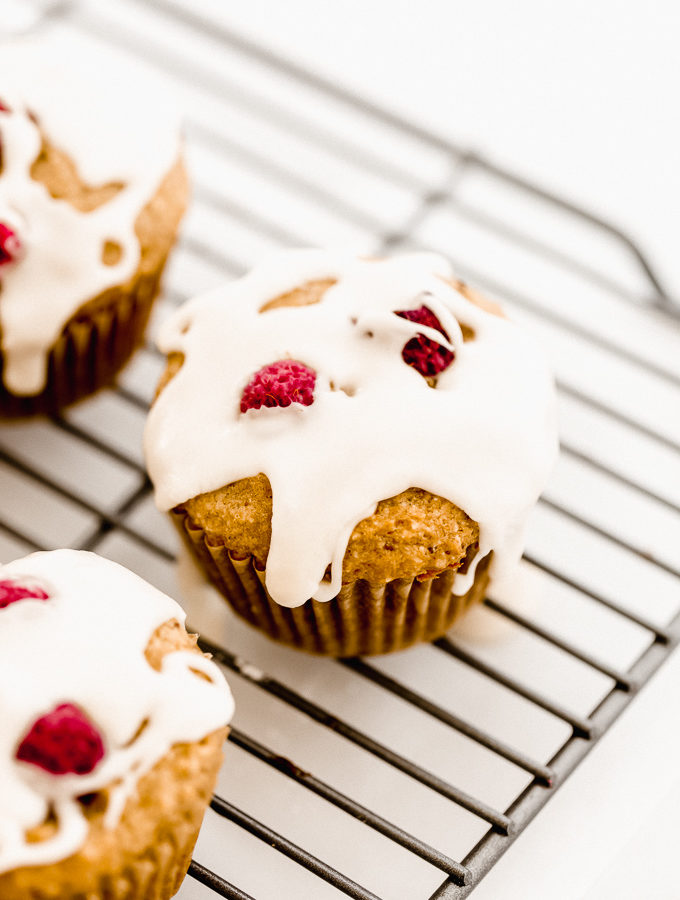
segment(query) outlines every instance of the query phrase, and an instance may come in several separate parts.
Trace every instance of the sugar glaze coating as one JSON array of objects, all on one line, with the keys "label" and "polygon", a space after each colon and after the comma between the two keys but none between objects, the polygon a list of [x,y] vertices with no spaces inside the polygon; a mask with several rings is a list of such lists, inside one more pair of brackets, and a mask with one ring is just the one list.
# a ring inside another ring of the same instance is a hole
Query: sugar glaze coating
[{"label": "sugar glaze coating", "polygon": [[[156,629],[168,620],[184,623],[185,615],[177,603],[121,566],[85,551],[60,550],[36,553],[0,567],[0,580],[13,579],[42,586],[48,599],[21,599],[0,610],[0,720],[0,873],[24,866],[35,866],[56,862],[74,854],[85,841],[89,826],[76,797],[109,788],[106,826],[114,828],[139,779],[177,743],[198,741],[228,723],[234,711],[230,691],[216,665],[195,651],[173,651],[165,656],[158,672],[145,659],[145,650]],[[44,713],[66,702],[77,705],[96,726],[103,739],[105,755],[90,775],[54,775],[16,758],[21,739]],[[37,844],[26,841],[26,832],[43,822],[52,806],[59,826],[54,836]],[[133,739],[146,719],[146,727]]]},{"label": "sugar glaze coating", "polygon": [[[108,52],[86,49],[74,39],[46,37],[18,41],[2,47],[0,62],[0,140],[3,166],[0,172],[0,221],[12,230],[21,241],[21,257],[0,270],[0,329],[4,359],[3,381],[10,392],[27,397],[39,393],[45,386],[48,354],[66,323],[81,306],[111,287],[125,283],[139,267],[140,249],[134,226],[138,216],[176,160],[180,150],[178,118],[172,104],[140,72]],[[89,212],[81,212],[66,200],[53,198],[45,186],[31,177],[31,167],[41,151],[43,137],[72,160],[81,179],[89,186],[122,185],[112,198]],[[119,260],[111,266],[103,262],[103,246],[110,241],[121,249]]]},{"label": "sugar glaze coating", "polygon": [[[493,549],[492,579],[510,573],[521,553],[525,521],[551,470],[557,449],[554,387],[545,359],[532,338],[513,323],[480,309],[445,281],[453,275],[446,260],[430,254],[413,254],[370,262],[340,253],[303,249],[279,254],[241,279],[188,302],[164,324],[159,342],[162,351],[182,353],[185,362],[161,393],[150,413],[145,434],[146,459],[160,508],[168,510],[204,492],[261,472],[270,479],[273,497],[272,537],[266,567],[266,586],[271,597],[283,606],[298,607],[310,597],[324,601],[336,596],[341,583],[342,561],[350,534],[360,520],[371,515],[379,501],[416,486],[452,501],[480,524],[480,546],[477,562]],[[240,412],[240,394],[254,372],[272,361],[294,358],[317,372],[313,404]],[[455,352],[454,362],[438,376],[435,389],[401,357],[403,345],[419,332]],[[260,310],[268,301],[305,283],[324,279],[336,280],[317,305]],[[434,312],[450,340],[437,331],[394,314],[424,305]],[[456,578],[456,592],[464,593],[474,580],[475,564]],[[476,332],[473,340],[462,341],[461,322]],[[323,576],[331,563],[330,582]]]}]

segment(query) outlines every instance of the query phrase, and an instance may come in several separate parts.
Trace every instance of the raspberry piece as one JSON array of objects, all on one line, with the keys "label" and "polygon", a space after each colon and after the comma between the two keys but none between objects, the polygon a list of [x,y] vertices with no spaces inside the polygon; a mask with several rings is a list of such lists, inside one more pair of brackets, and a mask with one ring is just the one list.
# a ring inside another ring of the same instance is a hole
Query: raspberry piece
[{"label": "raspberry piece", "polygon": [[[414,368],[425,377],[434,377],[446,369],[453,361],[455,355],[452,351],[420,333],[407,342],[402,350],[402,358],[406,363]],[[416,309],[397,311],[395,314],[410,321],[438,330],[448,341],[449,337],[443,328],[437,316],[426,306],[422,306]]]},{"label": "raspberry piece", "polygon": [[251,409],[259,409],[263,407],[287,407],[296,402],[306,407],[313,403],[316,372],[302,363],[294,360],[279,360],[260,369],[252,377],[242,393],[240,408],[241,414]]},{"label": "raspberry piece", "polygon": [[25,599],[31,599],[46,600],[50,597],[44,589],[36,585],[27,585],[14,581],[8,579],[0,580],[0,609],[3,609],[18,601]]},{"label": "raspberry piece", "polygon": [[10,108],[0,99],[0,112],[10,112]]},{"label": "raspberry piece", "polygon": [[22,247],[21,242],[15,232],[4,223],[0,222],[0,266],[10,263],[17,259],[21,251]]},{"label": "raspberry piece", "polygon": [[81,710],[72,704],[66,703],[58,706],[37,720],[23,739],[16,753],[16,759],[36,765],[54,775],[76,774],[83,775],[90,773],[104,756],[104,747],[100,734]]}]

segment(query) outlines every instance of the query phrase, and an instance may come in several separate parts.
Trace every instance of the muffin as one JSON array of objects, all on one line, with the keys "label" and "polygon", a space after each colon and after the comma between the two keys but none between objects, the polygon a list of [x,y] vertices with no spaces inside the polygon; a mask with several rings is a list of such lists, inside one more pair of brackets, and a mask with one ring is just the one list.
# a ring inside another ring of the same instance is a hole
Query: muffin
[{"label": "muffin", "polygon": [[74,41],[49,36],[2,46],[0,69],[0,417],[51,413],[110,382],[142,339],[164,266],[187,202],[188,189],[176,112],[149,75],[104,52],[87,50]]},{"label": "muffin", "polygon": [[82,900],[165,899],[177,892],[190,862],[191,854],[222,758],[222,746],[233,709],[231,694],[217,667],[196,647],[196,637],[185,632],[183,610],[170,599],[119,565],[84,551],[39,552],[0,567],[0,830],[0,896],[5,900]]},{"label": "muffin", "polygon": [[556,454],[555,393],[545,360],[530,337],[475,292],[455,280],[447,261],[431,254],[411,254],[382,261],[312,250],[285,252],[241,279],[188,302],[166,323],[159,341],[169,360],[144,432],[146,457],[159,508],[169,511],[194,556],[238,614],[276,639],[312,652],[341,656],[387,652],[442,635],[469,605],[482,598],[490,580],[507,578],[522,553],[524,523],[547,478]]}]

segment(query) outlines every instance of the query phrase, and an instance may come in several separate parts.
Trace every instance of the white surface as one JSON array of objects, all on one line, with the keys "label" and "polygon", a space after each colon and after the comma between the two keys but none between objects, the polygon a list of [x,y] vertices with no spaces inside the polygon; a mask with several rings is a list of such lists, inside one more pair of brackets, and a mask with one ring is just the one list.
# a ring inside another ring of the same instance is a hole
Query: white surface
[{"label": "white surface", "polygon": [[676,48],[680,31],[680,6],[672,0],[621,3],[616,0],[579,0],[564,5],[532,0],[513,5],[502,1],[422,0],[415,9],[411,0],[356,0],[320,6],[315,0],[291,0],[277,5],[266,0],[224,5],[214,0],[201,0],[193,4],[290,58],[454,140],[467,144],[626,227],[658,260],[680,296],[677,236],[680,231],[680,172],[677,164],[680,134],[676,111],[680,64]]},{"label": "white surface", "polygon": [[[676,651],[663,667],[548,804],[474,892],[475,900],[608,900],[673,900],[679,896],[676,860],[680,831],[680,784],[676,762],[680,754],[680,653]],[[532,878],[526,881],[526,866],[532,860]]]}]

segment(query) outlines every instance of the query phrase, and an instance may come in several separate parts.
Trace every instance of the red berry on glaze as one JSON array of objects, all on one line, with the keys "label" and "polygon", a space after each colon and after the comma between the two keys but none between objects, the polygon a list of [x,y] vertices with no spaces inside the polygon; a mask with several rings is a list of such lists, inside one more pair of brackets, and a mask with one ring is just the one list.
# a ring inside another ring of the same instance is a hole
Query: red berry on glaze
[{"label": "red berry on glaze", "polygon": [[31,599],[46,600],[50,597],[44,589],[36,585],[25,585],[8,579],[0,580],[0,609],[3,609],[18,601],[25,599]]},{"label": "red berry on glaze", "polygon": [[240,408],[242,414],[251,409],[259,409],[263,407],[289,407],[293,402],[307,407],[313,403],[316,372],[304,364],[294,360],[281,360],[263,367],[254,374],[242,393]]},{"label": "red berry on glaze", "polygon": [[[402,351],[402,359],[425,377],[434,377],[449,367],[453,360],[455,355],[452,351],[420,333],[406,343]],[[422,306],[417,309],[398,311],[395,314],[410,321],[438,330],[448,341],[449,337],[443,328],[437,316],[426,306]]]},{"label": "red berry on glaze", "polygon": [[22,247],[21,242],[15,232],[4,223],[0,222],[0,266],[10,263],[17,259],[21,251]]},{"label": "red berry on glaze", "polygon": [[74,705],[67,703],[60,705],[36,721],[22,741],[16,753],[16,759],[36,765],[54,775],[76,774],[83,775],[90,773],[104,756],[104,747],[100,734],[82,711]]},{"label": "red berry on glaze", "polygon": [[10,108],[0,99],[0,112],[10,112]]}]

